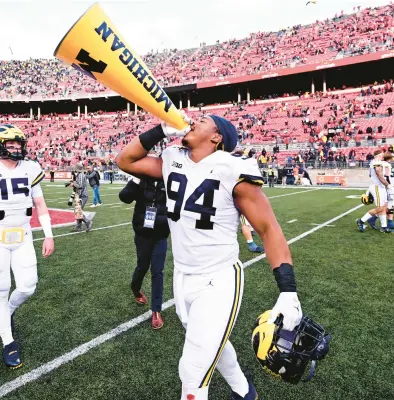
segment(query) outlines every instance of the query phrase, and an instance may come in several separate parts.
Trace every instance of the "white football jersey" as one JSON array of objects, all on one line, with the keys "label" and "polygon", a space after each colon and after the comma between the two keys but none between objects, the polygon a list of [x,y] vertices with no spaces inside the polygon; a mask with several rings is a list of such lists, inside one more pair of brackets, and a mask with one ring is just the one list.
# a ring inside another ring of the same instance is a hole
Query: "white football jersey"
[{"label": "white football jersey", "polygon": [[380,180],[376,172],[375,167],[382,167],[383,169],[382,174],[383,172],[383,177],[384,175],[384,162],[382,161],[377,160],[373,160],[370,165],[369,170],[369,175],[371,179],[371,183],[379,186],[385,188],[385,187],[381,181]]},{"label": "white football jersey", "polygon": [[12,169],[7,168],[0,160],[0,211],[5,211],[5,217],[0,220],[0,225],[4,225],[13,226],[26,224],[30,221],[30,217],[26,215],[26,210],[33,206],[33,188],[37,186],[45,176],[41,167],[37,162],[24,160],[18,162],[17,166]]},{"label": "white football jersey", "polygon": [[246,181],[259,185],[264,184],[256,164],[252,164],[223,151],[218,151],[196,163],[189,158],[187,149],[174,146],[168,148],[162,153],[163,165],[163,177],[167,193],[167,207],[175,268],[186,274],[194,274],[209,273],[225,267],[230,267],[237,262],[239,255],[237,236],[240,215],[234,204],[233,191],[238,182]]}]

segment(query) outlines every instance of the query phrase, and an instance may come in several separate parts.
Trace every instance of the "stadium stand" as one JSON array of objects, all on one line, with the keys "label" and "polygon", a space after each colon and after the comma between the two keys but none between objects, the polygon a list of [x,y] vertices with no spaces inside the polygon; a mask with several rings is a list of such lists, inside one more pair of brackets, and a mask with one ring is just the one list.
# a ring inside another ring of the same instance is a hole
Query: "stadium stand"
[{"label": "stadium stand", "polygon": [[[330,20],[319,21],[307,26],[298,25],[276,32],[258,32],[239,40],[234,39],[212,45],[203,45],[199,48],[183,50],[172,49],[161,53],[152,52],[144,56],[144,60],[163,86],[174,86],[197,82],[203,82],[231,76],[249,75],[302,65],[311,65],[322,62],[335,60],[393,49],[393,19],[394,5],[390,4],[384,7],[361,9],[350,15],[341,14]],[[38,100],[52,98],[61,99],[82,96],[92,96],[97,97],[113,93],[95,81],[86,79],[84,74],[55,60],[32,59],[25,61],[0,61],[0,98],[12,100]]]},{"label": "stadium stand", "polygon": [[[281,99],[253,100],[188,109],[189,114],[194,120],[207,113],[214,113],[230,119],[239,130],[239,146],[247,151],[253,150],[261,165],[309,162],[318,167],[332,168],[365,164],[376,146],[388,148],[390,138],[394,138],[394,120],[392,116],[392,105],[394,101],[393,80],[357,89],[299,94],[295,96],[283,93]],[[172,49],[159,53],[153,51],[143,57],[163,86],[168,87],[229,77],[250,75],[303,65],[311,65],[393,49],[394,4],[362,10],[359,6],[352,15],[344,14],[306,26],[299,25],[276,32],[256,32],[240,40],[235,39],[185,50]],[[133,138],[156,124],[158,120],[151,115],[140,111],[136,114],[122,111],[107,113],[101,111],[84,115],[51,113],[46,115],[0,114],[0,123],[11,122],[20,126],[29,136],[29,157],[39,160],[45,169],[67,170],[78,161],[97,164],[104,170],[108,164],[113,162],[118,151]],[[63,100],[81,97],[101,98],[115,94],[96,81],[87,78],[84,74],[53,59],[32,59],[24,61],[0,61],[0,101],[22,101]],[[161,142],[157,152],[170,145],[180,143],[179,139]]]},{"label": "stadium stand", "polygon": [[[324,166],[333,166],[339,162],[345,166],[351,159],[360,163],[367,160],[367,155],[372,151],[371,146],[385,146],[387,138],[394,137],[394,120],[391,107],[394,100],[392,82],[388,82],[383,85],[371,86],[360,91],[340,91],[333,93],[298,96],[264,101],[255,101],[233,105],[223,105],[190,111],[189,115],[195,119],[207,113],[213,112],[229,119],[237,126],[239,134],[239,147],[265,149],[269,158],[263,164],[274,162],[281,164],[292,162],[322,162]],[[44,168],[66,169],[80,161],[105,165],[114,159],[119,150],[133,138],[160,121],[143,111],[136,115],[121,113],[98,113],[89,113],[88,118],[79,119],[70,115],[42,115],[39,120],[35,120],[7,115],[0,116],[0,123],[9,122],[17,123],[29,136],[29,156],[40,161]],[[179,140],[163,142],[160,150],[171,144],[179,144]]]}]

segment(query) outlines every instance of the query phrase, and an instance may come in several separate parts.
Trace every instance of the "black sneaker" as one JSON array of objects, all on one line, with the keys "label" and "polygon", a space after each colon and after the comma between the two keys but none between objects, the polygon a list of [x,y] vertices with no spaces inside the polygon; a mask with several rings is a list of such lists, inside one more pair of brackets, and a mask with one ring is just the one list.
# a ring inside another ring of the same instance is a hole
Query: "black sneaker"
[{"label": "black sneaker", "polygon": [[11,369],[17,369],[21,367],[23,365],[21,360],[19,344],[17,342],[13,341],[13,342],[5,346],[3,350],[3,360],[6,366]]}]

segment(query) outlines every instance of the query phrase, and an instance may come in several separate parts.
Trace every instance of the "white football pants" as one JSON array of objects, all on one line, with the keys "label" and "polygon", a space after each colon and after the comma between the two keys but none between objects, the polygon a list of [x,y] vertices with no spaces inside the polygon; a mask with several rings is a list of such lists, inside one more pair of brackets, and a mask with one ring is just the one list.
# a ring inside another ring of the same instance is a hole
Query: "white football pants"
[{"label": "white football pants", "polygon": [[234,391],[243,395],[248,392],[248,383],[238,363],[235,351],[228,339],[235,324],[240,307],[243,293],[244,274],[240,261],[237,264],[211,274],[185,275],[175,269],[174,274],[174,295],[176,306],[176,311],[186,330],[186,336],[182,356],[179,363],[179,373],[182,384],[182,395],[181,400],[208,400],[208,387],[216,367]]},{"label": "white football pants", "polygon": [[[16,245],[3,245],[0,241],[0,336],[4,345],[8,344],[13,341],[11,330],[11,322],[10,317],[13,312],[31,296],[34,294],[37,282],[37,261],[31,231],[27,231],[23,243]],[[11,268],[14,276],[16,287],[9,298],[9,294],[11,287]]]}]

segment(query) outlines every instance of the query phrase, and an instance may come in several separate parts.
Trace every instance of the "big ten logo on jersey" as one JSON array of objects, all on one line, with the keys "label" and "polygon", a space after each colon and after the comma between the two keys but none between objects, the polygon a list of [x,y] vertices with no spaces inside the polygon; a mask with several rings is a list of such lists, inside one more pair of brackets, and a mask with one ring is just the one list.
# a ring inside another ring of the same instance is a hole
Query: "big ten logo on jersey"
[{"label": "big ten logo on jersey", "polygon": [[30,192],[29,188],[29,184],[28,177],[24,178],[17,178],[5,179],[0,178],[0,188],[1,200],[6,201],[8,200],[11,193],[14,195],[23,195],[28,198]]},{"label": "big ten logo on jersey", "polygon": [[173,161],[172,166],[173,167],[181,169],[182,168],[182,164],[175,161]]},{"label": "big ten logo on jersey", "polygon": [[[218,191],[220,186],[220,181],[213,179],[205,179],[194,191],[187,199],[182,210],[201,215],[199,219],[196,221],[195,228],[202,230],[212,230],[215,224],[211,221],[211,217],[216,215],[216,208],[213,207],[215,191]],[[169,206],[167,215],[172,221],[176,222],[180,219],[185,196],[186,189],[189,181],[185,175],[172,171],[168,177],[167,186],[167,198],[175,202],[171,211]],[[202,201],[199,199],[203,197]]]}]

